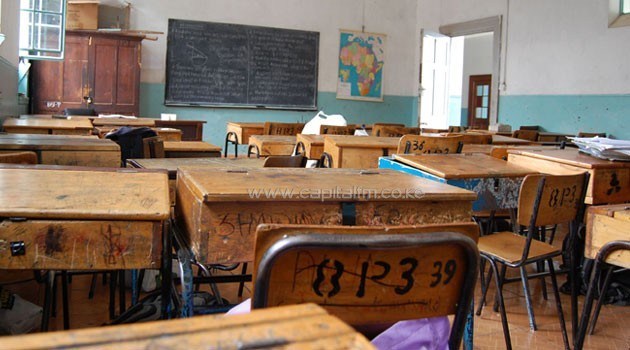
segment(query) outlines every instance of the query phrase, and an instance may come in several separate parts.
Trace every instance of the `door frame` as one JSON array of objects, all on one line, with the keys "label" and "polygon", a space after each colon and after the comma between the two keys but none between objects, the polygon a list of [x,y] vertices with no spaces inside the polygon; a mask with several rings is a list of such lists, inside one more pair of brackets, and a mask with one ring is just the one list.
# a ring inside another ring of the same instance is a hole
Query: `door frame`
[{"label": "door frame", "polygon": [[[479,75],[470,75],[468,83],[469,88],[468,99],[468,104],[467,108],[468,110],[467,121],[469,127],[476,126],[474,122],[475,119],[482,119],[475,117],[476,108],[474,108],[475,101],[477,97],[476,89],[473,88],[472,82],[476,80],[484,80],[489,77],[491,87],[492,83],[492,74],[481,74]],[[489,98],[492,99],[492,93],[493,92],[489,91]],[[492,113],[491,105],[488,104],[488,108]],[[487,118],[485,123],[489,123],[489,114]],[[486,125],[486,129],[487,129],[489,125]]]},{"label": "door frame", "polygon": [[490,109],[489,124],[496,124],[498,121],[498,111],[499,87],[501,79],[500,72],[502,32],[502,15],[490,17],[464,22],[445,25],[439,27],[439,33],[452,37],[462,36],[481,33],[493,32],[493,57],[492,80],[490,94]]}]

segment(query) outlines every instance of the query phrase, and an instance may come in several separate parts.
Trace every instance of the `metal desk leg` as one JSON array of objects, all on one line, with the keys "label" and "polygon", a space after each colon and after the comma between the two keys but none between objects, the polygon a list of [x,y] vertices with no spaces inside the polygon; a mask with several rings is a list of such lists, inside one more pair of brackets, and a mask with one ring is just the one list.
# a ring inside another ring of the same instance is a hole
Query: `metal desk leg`
[{"label": "metal desk leg", "polygon": [[162,247],[163,245],[162,254],[162,277],[161,294],[162,298],[161,313],[161,318],[166,319],[170,318],[170,313],[172,278],[172,237],[168,228],[169,224],[165,222],[163,225],[162,236]]},{"label": "metal desk leg", "polygon": [[470,309],[467,318],[464,333],[463,345],[465,350],[473,350],[474,320],[474,296],[471,302]]},{"label": "metal desk leg", "polygon": [[177,252],[180,270],[182,302],[180,316],[183,318],[192,317],[193,313],[193,281],[192,260],[192,256],[187,248],[180,246]]}]

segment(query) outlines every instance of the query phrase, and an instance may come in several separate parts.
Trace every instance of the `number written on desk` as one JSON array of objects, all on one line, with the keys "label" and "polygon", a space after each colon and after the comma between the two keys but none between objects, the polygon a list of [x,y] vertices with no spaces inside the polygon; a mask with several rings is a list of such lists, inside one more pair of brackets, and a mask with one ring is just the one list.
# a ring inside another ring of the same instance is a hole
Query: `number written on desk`
[{"label": "number written on desk", "polygon": [[[442,148],[436,147],[426,148],[425,150],[426,142],[426,141],[419,142],[418,140],[415,140],[411,142],[410,150],[413,151],[420,151],[420,153],[424,153],[429,154],[433,153],[442,154],[449,154],[451,150],[447,147]],[[418,152],[413,152],[416,153]]]},{"label": "number written on desk", "polygon": [[573,205],[576,199],[577,193],[576,194],[577,188],[576,184],[575,186],[560,188],[556,188],[552,190],[549,197],[548,202],[549,207],[556,208]]},{"label": "number written on desk", "polygon": [[[366,282],[371,281],[381,288],[391,289],[396,295],[406,295],[417,283],[414,274],[420,263],[418,259],[411,257],[404,257],[397,263],[398,267],[396,276],[392,276],[392,265],[387,262],[378,260],[374,261],[367,260],[360,263],[360,273],[347,269],[344,263],[340,261],[326,258],[312,267],[316,269],[316,276],[312,284],[312,291],[319,296],[333,297],[341,292],[342,286],[340,282],[342,277],[349,276],[353,279],[358,279],[355,294],[357,298],[363,298],[366,294]],[[430,274],[431,278],[428,287],[434,288],[440,285],[448,285],[452,280],[457,270],[457,263],[453,259],[445,261],[435,261],[431,264]],[[354,286],[356,282],[343,284],[349,286]]]}]

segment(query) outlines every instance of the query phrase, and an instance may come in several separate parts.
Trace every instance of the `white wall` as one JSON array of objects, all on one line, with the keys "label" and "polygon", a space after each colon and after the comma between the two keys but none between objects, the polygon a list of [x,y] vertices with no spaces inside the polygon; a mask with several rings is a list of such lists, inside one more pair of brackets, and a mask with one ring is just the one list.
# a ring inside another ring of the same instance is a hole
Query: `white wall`
[{"label": "white wall", "polygon": [[18,58],[18,50],[19,38],[18,34],[19,20],[19,1],[11,0],[5,0],[0,2],[2,7],[1,16],[1,32],[6,36],[4,41],[0,46],[0,117],[18,114],[17,99],[17,82],[18,76],[17,72]]},{"label": "white wall", "polygon": [[[362,6],[365,2],[365,31],[387,34],[386,53],[386,61],[384,69],[384,94],[389,95],[415,96],[417,84],[410,71],[416,69],[417,61],[416,12],[417,0],[399,0],[395,1],[381,0],[317,0],[192,0],[182,1],[160,0],[129,0],[132,5],[131,18],[132,29],[153,30],[167,32],[168,18],[244,24],[316,31],[320,32],[319,83],[319,91],[336,92],[339,36],[339,29],[361,30],[363,14]],[[167,34],[160,35],[157,42],[143,41],[142,71],[141,80],[148,83],[164,83],[164,78]]]},{"label": "white wall", "polygon": [[462,83],[462,108],[468,108],[469,78],[471,75],[492,74],[493,44],[493,37],[492,33],[484,33],[473,35],[465,36],[464,41],[464,57]]}]

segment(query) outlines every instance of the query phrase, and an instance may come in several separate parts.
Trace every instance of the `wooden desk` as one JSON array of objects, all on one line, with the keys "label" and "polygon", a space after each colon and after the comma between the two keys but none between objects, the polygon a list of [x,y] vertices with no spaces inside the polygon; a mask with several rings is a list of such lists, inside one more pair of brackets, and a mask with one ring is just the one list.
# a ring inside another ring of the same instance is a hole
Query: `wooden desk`
[{"label": "wooden desk", "polygon": [[402,155],[398,154],[391,157],[382,157],[379,162],[379,168],[393,169],[435,181],[448,184],[476,192],[478,195],[477,199],[473,204],[473,211],[508,209],[516,208],[518,204],[518,198],[521,182],[526,175],[536,173],[531,169],[518,166],[484,154],[474,153],[470,154],[452,154]]},{"label": "wooden desk", "polygon": [[326,135],[324,139],[324,151],[332,157],[332,168],[378,168],[378,158],[392,154],[396,152],[400,138],[395,137],[358,136],[338,135]]},{"label": "wooden desk", "polygon": [[[150,129],[155,131],[160,138],[164,141],[175,141],[177,142],[182,141],[182,131],[177,129],[169,128],[164,128],[154,127]],[[94,127],[94,133],[100,138],[104,138],[106,134],[120,127],[116,126],[100,126],[98,127]]]},{"label": "wooden desk", "polygon": [[172,158],[130,159],[127,160],[127,167],[149,169],[167,169],[169,178],[169,194],[171,205],[175,205],[176,195],[176,181],[177,169],[182,166],[210,168],[263,168],[264,158],[230,158],[206,157],[204,158]]},{"label": "wooden desk", "polygon": [[325,135],[310,135],[298,134],[296,140],[296,147],[300,147],[300,152],[301,150],[301,146],[297,146],[300,142],[303,147],[304,155],[308,158],[314,160],[319,160],[324,150],[324,139]]},{"label": "wooden desk", "polygon": [[203,137],[203,125],[207,121],[189,120],[165,120],[155,119],[155,127],[161,127],[178,129],[182,131],[181,141],[202,141]]},{"label": "wooden desk", "polygon": [[[180,167],[178,171],[176,215],[197,260],[203,263],[231,263],[252,261],[255,227],[261,223],[285,223],[335,225],[345,224],[391,226],[433,223],[470,222],[472,201],[476,199],[476,193],[390,170],[376,170],[364,171],[348,169],[261,168],[235,172],[228,169],[217,169]],[[272,191],[265,196],[263,190]]]},{"label": "wooden desk", "polygon": [[496,134],[492,134],[492,144],[495,145],[527,145],[536,144],[536,142],[534,142],[527,140],[515,138]]},{"label": "wooden desk", "polygon": [[155,126],[155,119],[149,118],[127,118],[105,117],[94,117],[91,123],[95,126],[124,126],[143,127],[141,126],[151,127]]},{"label": "wooden desk", "polygon": [[234,156],[237,157],[238,155],[238,144],[250,144],[250,136],[255,135],[262,135],[264,128],[264,123],[248,122],[228,122],[226,128],[226,134],[224,148],[224,156],[227,157],[228,149],[228,144],[234,144]]},{"label": "wooden desk", "polygon": [[93,137],[84,137],[60,135],[7,134],[0,134],[0,151],[14,150],[33,151],[37,153],[40,164],[61,165],[85,166],[98,167],[120,167],[120,148],[116,143],[110,140],[100,139]]},{"label": "wooden desk", "polygon": [[343,349],[364,350],[375,349],[367,339],[339,319],[329,314],[322,308],[313,304],[302,304],[255,310],[250,313],[239,315],[198,316],[194,318],[121,325],[68,331],[5,337],[0,338],[0,349],[9,349],[13,350],[63,348],[86,349],[258,349],[276,348]]},{"label": "wooden desk", "polygon": [[[630,241],[630,203],[599,206],[592,206],[588,208],[584,256],[591,259],[595,259],[597,254],[603,245],[611,241],[622,240]],[[607,263],[630,269],[630,251],[620,250],[611,254],[606,261]]]},{"label": "wooden desk", "polygon": [[587,190],[585,203],[594,205],[630,202],[630,162],[614,162],[596,158],[580,152],[576,149],[568,149],[561,150],[525,151],[510,150],[507,161],[545,173],[561,175],[566,174],[574,174],[588,171],[590,175],[589,185]]},{"label": "wooden desk", "polygon": [[507,160],[508,151],[513,150],[550,150],[559,149],[559,146],[535,145],[504,145],[482,144],[464,144],[462,151],[462,153],[481,153],[489,155],[494,152],[497,153],[501,153],[505,158]]},{"label": "wooden desk", "polygon": [[72,135],[90,135],[93,127],[91,122],[87,119],[70,119],[36,118],[7,118],[3,125],[4,130],[9,133],[34,134]]},{"label": "wooden desk", "polygon": [[567,137],[572,137],[576,135],[574,135],[561,133],[547,132],[539,132],[539,135],[537,141],[540,142],[558,142],[567,141]]},{"label": "wooden desk", "polygon": [[249,138],[248,154],[250,149],[254,151],[253,154],[259,156],[282,155],[292,155],[296,142],[296,136],[272,135],[251,135]]},{"label": "wooden desk", "polygon": [[178,142],[174,141],[165,141],[164,146],[165,158],[188,158],[211,157],[221,157],[221,147],[201,141],[182,141]]}]

